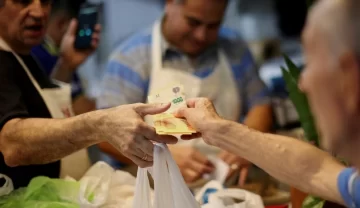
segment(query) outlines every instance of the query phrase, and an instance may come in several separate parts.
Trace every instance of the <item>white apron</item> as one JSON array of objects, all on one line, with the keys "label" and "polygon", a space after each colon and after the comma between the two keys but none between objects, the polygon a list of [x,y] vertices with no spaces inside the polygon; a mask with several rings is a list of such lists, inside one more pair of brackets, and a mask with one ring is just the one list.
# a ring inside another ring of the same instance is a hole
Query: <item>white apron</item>
[{"label": "white apron", "polygon": [[[152,41],[152,68],[148,94],[152,94],[157,91],[174,83],[181,83],[184,87],[186,98],[206,97],[212,100],[216,109],[220,116],[229,120],[237,121],[240,115],[241,107],[238,88],[232,73],[231,67],[223,51],[219,48],[218,55],[218,63],[213,72],[207,77],[202,79],[195,76],[191,73],[185,71],[169,68],[163,68],[162,52],[161,47],[161,30],[160,23],[158,22],[153,26]],[[201,138],[197,140],[185,141],[179,139],[179,144],[190,145],[207,155],[218,154],[219,149],[206,144]]]},{"label": "white apron", "polygon": [[[0,47],[4,50],[11,52],[16,58],[28,76],[34,86],[42,98],[48,109],[53,119],[54,118],[63,118],[70,117],[74,115],[72,108],[71,89],[71,85],[66,83],[60,82],[55,80],[52,82],[60,86],[57,88],[48,88],[42,89],[20,56],[10,48],[10,46],[0,37]],[[83,175],[87,170],[90,166],[90,162],[86,148],[66,157],[61,160],[61,168],[60,177],[63,177],[67,175],[77,179],[83,176]]]}]

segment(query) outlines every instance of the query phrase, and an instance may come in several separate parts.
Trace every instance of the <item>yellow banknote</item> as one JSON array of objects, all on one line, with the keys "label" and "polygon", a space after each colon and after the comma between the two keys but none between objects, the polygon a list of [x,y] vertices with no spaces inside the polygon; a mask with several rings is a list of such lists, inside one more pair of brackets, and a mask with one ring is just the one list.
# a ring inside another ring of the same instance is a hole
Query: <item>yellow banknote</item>
[{"label": "yellow banknote", "polygon": [[177,118],[172,114],[164,113],[163,114],[159,114],[154,116],[154,123],[156,130],[159,134],[189,134],[196,133],[196,132],[189,124],[185,119]]},{"label": "yellow banknote", "polygon": [[172,114],[175,111],[180,108],[187,107],[185,98],[184,87],[178,83],[174,85],[160,90],[153,94],[148,96],[148,103],[162,103],[171,102],[171,106],[165,113],[159,114],[153,116],[153,122],[157,133],[161,135],[176,135],[174,134],[189,135],[197,132],[189,125],[189,124],[185,119],[177,118]]}]

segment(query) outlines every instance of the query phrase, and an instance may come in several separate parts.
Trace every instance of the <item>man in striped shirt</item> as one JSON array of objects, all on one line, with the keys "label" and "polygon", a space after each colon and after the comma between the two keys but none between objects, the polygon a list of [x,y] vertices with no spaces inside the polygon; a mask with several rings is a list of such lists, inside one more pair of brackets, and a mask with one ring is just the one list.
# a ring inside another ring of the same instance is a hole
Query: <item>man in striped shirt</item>
[{"label": "man in striped shirt", "polygon": [[[156,90],[175,81],[183,84],[188,91],[185,96],[190,97],[207,96],[214,101],[218,111],[223,117],[240,122],[261,131],[268,131],[272,125],[270,101],[268,90],[260,79],[257,72],[253,57],[246,44],[235,31],[220,27],[227,4],[227,0],[168,0],[166,4],[165,12],[163,18],[151,27],[133,36],[118,47],[113,53],[109,61],[102,83],[102,90],[97,103],[99,109],[132,103],[146,102],[147,96]],[[194,144],[185,146],[180,144],[169,148],[178,164],[186,181],[192,182],[200,178],[203,174],[212,172],[215,168],[205,155],[209,153],[205,144]],[[241,173],[239,183],[243,184],[247,174],[249,163],[241,158],[225,151],[219,152],[214,151],[217,156],[230,165],[232,173],[239,169]]]}]

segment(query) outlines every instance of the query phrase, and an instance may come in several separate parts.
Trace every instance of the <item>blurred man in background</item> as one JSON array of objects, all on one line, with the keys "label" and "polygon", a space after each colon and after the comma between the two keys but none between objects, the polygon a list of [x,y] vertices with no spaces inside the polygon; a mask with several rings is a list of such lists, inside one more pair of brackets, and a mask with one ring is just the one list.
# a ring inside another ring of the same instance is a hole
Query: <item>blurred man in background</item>
[{"label": "blurred man in background", "polygon": [[[216,108],[223,117],[235,121],[242,122],[251,127],[261,131],[268,131],[272,125],[270,101],[266,87],[258,76],[253,58],[247,46],[235,31],[221,27],[228,0],[167,0],[163,18],[155,23],[151,29],[138,33],[125,42],[114,51],[108,64],[103,80],[102,91],[97,104],[100,109],[119,105],[146,101],[147,96],[162,88],[174,83],[184,84],[186,96],[191,97],[205,96],[210,98],[214,101]],[[207,156],[214,156],[223,160],[231,167],[232,173],[241,169],[240,185],[244,183],[249,165],[247,161],[231,153],[208,146],[200,140],[188,142],[181,142],[170,149],[186,181],[190,183],[213,171],[214,167]]]},{"label": "blurred man in background", "polygon": [[64,70],[60,71],[54,71],[59,55],[60,44],[69,26],[71,19],[77,17],[80,9],[81,4],[85,2],[85,0],[71,1],[73,0],[52,0],[52,8],[47,29],[45,38],[41,45],[37,46],[32,49],[32,53],[36,58],[41,66],[48,76],[53,76],[58,80],[69,83],[71,82],[74,114],[79,114],[87,112],[95,109],[95,101],[86,97],[81,81],[76,71],[71,70],[67,71]]}]

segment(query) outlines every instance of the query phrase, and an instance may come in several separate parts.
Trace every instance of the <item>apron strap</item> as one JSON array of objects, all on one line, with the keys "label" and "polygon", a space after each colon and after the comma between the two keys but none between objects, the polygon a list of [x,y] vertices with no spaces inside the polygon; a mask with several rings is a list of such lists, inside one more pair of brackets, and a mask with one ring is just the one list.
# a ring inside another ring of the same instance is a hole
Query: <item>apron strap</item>
[{"label": "apron strap", "polygon": [[161,42],[161,23],[162,22],[158,21],[154,24],[152,34],[152,55],[151,53],[152,59],[152,68],[151,77],[154,77],[162,68],[162,61]]},{"label": "apron strap", "polygon": [[0,47],[4,50],[12,53],[20,64],[28,76],[30,80],[38,92],[50,112],[49,104],[45,98],[42,92],[42,90],[40,86],[36,80],[33,76],[29,69],[20,56],[15,52],[13,50],[0,36]]}]

